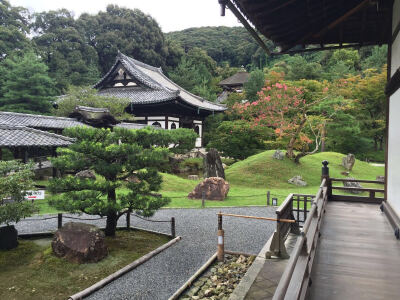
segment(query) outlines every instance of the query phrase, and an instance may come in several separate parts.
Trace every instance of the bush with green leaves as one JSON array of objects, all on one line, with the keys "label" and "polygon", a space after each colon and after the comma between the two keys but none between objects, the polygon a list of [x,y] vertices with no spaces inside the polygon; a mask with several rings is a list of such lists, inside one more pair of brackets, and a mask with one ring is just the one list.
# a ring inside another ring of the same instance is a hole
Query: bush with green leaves
[{"label": "bush with green leaves", "polygon": [[236,159],[243,159],[255,154],[265,149],[264,140],[273,133],[270,128],[253,126],[245,121],[237,120],[235,121],[223,121],[216,131],[213,137],[207,147],[210,148],[215,148],[223,153],[223,155]]},{"label": "bush with green leaves", "polygon": [[180,153],[192,149],[196,138],[194,131],[187,129],[179,129],[170,131],[154,129],[149,127],[141,130],[131,130],[119,128],[109,129],[103,129],[80,127],[66,129],[64,133],[68,136],[76,139],[75,143],[67,148],[58,148],[58,157],[52,159],[53,166],[59,169],[62,174],[71,173],[77,173],[83,170],[90,170],[94,172],[96,178],[84,178],[77,176],[67,175],[50,180],[50,190],[55,196],[50,200],[50,205],[62,210],[74,213],[85,213],[91,215],[98,215],[107,217],[105,232],[107,236],[114,236],[118,219],[123,215],[132,211],[146,217],[152,216],[155,211],[168,203],[169,199],[154,192],[160,191],[162,179],[158,172],[159,166],[166,162],[170,151]]},{"label": "bush with green leaves", "polygon": [[9,161],[0,161],[0,224],[4,224],[8,225],[13,222],[18,222],[23,218],[30,216],[36,211],[35,205],[29,201],[25,201],[24,198],[28,190],[32,189],[33,183],[33,173],[31,164],[24,164],[14,160]]},{"label": "bush with green leaves", "polygon": [[107,108],[110,112],[116,119],[125,120],[133,119],[133,116],[124,110],[130,105],[130,100],[126,99],[109,96],[102,96],[98,95],[97,90],[93,88],[89,87],[75,87],[71,86],[65,95],[61,97],[57,100],[57,108],[52,111],[55,115],[67,117],[72,113],[76,106],[85,106],[97,108]]}]

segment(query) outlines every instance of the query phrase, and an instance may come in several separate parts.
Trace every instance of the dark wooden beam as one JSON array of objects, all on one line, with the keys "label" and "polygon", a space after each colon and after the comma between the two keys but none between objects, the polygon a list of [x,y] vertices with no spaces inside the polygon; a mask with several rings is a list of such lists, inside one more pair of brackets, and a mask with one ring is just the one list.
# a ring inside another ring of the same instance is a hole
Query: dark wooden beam
[{"label": "dark wooden beam", "polygon": [[385,91],[386,95],[389,97],[395,93],[400,87],[400,69],[399,67],[390,79],[386,86]]},{"label": "dark wooden beam", "polygon": [[226,5],[239,20],[248,31],[267,54],[268,55],[270,55],[270,51],[264,42],[253,28],[248,22],[242,14],[231,1],[232,0],[226,0]]},{"label": "dark wooden beam", "polygon": [[359,11],[365,7],[366,5],[370,3],[370,0],[365,0],[353,8],[348,11],[344,14],[332,22],[327,26],[321,30],[317,33],[311,36],[315,37],[319,37],[323,36],[327,32],[335,27],[340,24],[355,13]]},{"label": "dark wooden beam", "polygon": [[393,35],[392,33],[391,43],[393,44],[398,35],[400,31],[400,21],[399,21],[394,30]]},{"label": "dark wooden beam", "polygon": [[[287,54],[294,54],[299,53],[312,52],[330,50],[334,50],[346,48],[360,48],[362,45],[360,44],[355,44],[345,45],[347,44],[340,46],[341,45],[335,46],[324,46],[323,43],[320,47],[303,49],[293,50],[291,50],[283,52],[273,52],[272,51],[271,56],[275,56]],[[370,44],[363,44],[364,47],[365,46]]]},{"label": "dark wooden beam", "polygon": [[315,38],[321,37],[326,34],[329,30],[331,30],[343,22],[352,15],[360,10],[365,6],[370,3],[370,0],[365,0],[346,12],[337,18],[328,25],[318,32],[316,33],[312,32],[314,31],[309,32],[290,45],[283,48],[281,52],[284,52],[294,47],[295,46],[303,43],[308,39],[312,37]]}]

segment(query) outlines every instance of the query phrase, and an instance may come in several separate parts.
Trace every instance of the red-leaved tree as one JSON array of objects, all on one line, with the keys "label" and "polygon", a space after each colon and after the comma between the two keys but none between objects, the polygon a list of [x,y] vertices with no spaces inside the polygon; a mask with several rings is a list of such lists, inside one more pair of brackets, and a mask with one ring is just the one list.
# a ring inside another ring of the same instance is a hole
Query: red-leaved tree
[{"label": "red-leaved tree", "polygon": [[[314,105],[323,99],[304,95],[307,90],[303,87],[292,86],[277,82],[273,85],[269,85],[267,80],[266,86],[258,93],[258,98],[256,101],[233,105],[233,111],[254,126],[266,126],[274,129],[277,138],[287,140],[286,152],[286,156],[298,163],[300,158],[308,154],[315,153],[318,149],[320,142],[320,135],[323,122],[319,117],[308,115]],[[310,145],[315,141],[316,148],[312,151],[308,151]],[[296,148],[299,152],[295,153]]]}]

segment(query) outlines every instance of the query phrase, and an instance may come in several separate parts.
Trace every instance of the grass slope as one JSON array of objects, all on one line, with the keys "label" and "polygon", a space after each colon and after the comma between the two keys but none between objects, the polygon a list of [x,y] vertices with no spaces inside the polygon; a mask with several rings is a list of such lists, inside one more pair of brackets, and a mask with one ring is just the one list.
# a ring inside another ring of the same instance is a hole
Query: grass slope
[{"label": "grass slope", "polygon": [[[324,160],[329,160],[330,176],[337,178],[343,178],[346,176],[339,174],[345,170],[341,165],[343,154],[331,152],[319,153],[307,156],[301,159],[300,164],[296,164],[285,157],[283,160],[276,160],[272,158],[274,150],[263,152],[231,165],[226,171],[226,176],[227,180],[230,184],[230,190],[227,198],[223,201],[206,201],[206,207],[231,206],[262,205],[266,205],[266,194],[269,189],[272,197],[278,198],[279,203],[285,199],[287,195],[291,193],[314,194],[316,193],[320,184],[321,170],[322,166],[321,162]],[[173,175],[164,173],[161,193],[171,198],[171,202],[166,207],[193,207],[197,208],[201,207],[201,200],[193,200],[187,199],[187,196],[200,181],[189,180]],[[377,175],[384,175],[384,167],[377,167],[361,161],[357,160],[353,169],[350,173],[350,176],[360,179],[366,179],[375,180]],[[297,175],[301,175],[308,184],[306,187],[298,187],[287,183],[287,180]],[[38,202],[42,213],[54,213],[57,211],[47,205],[47,201],[39,200]],[[364,187],[375,187],[382,188],[382,185],[373,185],[363,184]],[[122,193],[128,192],[122,188],[119,192]]]}]

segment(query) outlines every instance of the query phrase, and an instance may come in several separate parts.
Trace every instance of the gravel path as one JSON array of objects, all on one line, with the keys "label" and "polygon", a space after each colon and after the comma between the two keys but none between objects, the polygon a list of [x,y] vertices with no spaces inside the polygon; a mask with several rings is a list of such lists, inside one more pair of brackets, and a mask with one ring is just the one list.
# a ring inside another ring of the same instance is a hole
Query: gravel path
[{"label": "gravel path", "polygon": [[[140,266],[111,283],[87,298],[94,300],[101,299],[120,300],[124,299],[147,300],[167,299],[185,282],[194,274],[197,269],[207,261],[216,250],[217,212],[221,211],[230,213],[270,217],[275,216],[275,208],[269,207],[240,207],[234,208],[182,209],[165,209],[159,210],[152,219],[163,220],[175,217],[176,221],[176,234],[182,236],[182,240]],[[235,251],[257,254],[265,244],[275,228],[275,222],[228,217],[224,217],[223,226],[225,233],[225,249]],[[22,221],[16,226],[20,233],[47,231],[57,229],[57,219],[36,222]],[[170,233],[170,224],[148,222],[132,217],[131,226]],[[95,224],[105,226],[105,220],[89,221]],[[125,218],[121,218],[120,225],[124,225]]]}]

